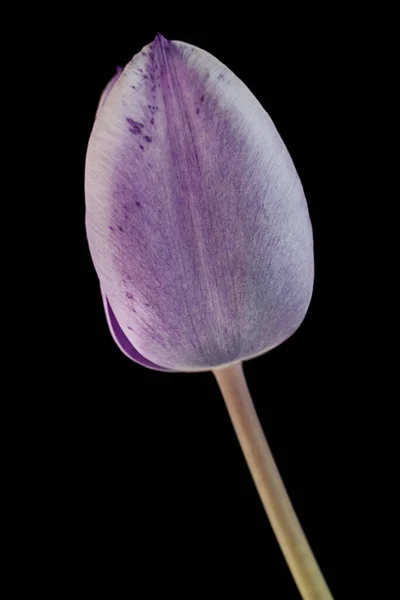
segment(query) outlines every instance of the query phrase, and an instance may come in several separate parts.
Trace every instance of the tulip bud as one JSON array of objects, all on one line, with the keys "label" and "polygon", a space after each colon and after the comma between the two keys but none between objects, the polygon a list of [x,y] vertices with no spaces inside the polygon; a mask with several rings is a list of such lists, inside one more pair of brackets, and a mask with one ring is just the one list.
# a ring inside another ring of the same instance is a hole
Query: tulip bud
[{"label": "tulip bud", "polygon": [[307,311],[312,294],[314,271],[312,230],[303,189],[292,160],[270,117],[244,83],[217,59],[205,51],[183,42],[171,42],[158,34],[154,41],[142,49],[111,82],[103,95],[88,144],[85,181],[87,235],[92,258],[99,280],[109,327],[121,350],[133,360],[148,367],[162,370],[189,371],[209,370],[264,353],[286,340],[300,325]]}]

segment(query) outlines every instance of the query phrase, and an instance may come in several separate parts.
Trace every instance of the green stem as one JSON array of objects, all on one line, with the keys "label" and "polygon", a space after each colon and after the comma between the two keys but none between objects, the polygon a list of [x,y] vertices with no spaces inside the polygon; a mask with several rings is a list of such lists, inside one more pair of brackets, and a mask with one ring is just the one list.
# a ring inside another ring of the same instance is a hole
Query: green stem
[{"label": "green stem", "polygon": [[333,600],[333,599],[295,513],[260,424],[243,372],[242,363],[238,363],[213,370],[226,405],[232,422],[255,484],[277,539],[303,600]]}]

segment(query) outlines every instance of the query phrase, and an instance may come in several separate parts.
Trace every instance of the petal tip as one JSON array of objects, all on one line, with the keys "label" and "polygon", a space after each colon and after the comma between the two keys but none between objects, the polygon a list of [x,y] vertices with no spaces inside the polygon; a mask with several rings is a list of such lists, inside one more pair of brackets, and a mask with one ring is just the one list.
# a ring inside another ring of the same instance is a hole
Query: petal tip
[{"label": "petal tip", "polygon": [[159,44],[160,46],[171,43],[170,40],[169,40],[159,32],[158,32],[154,40],[155,45],[156,44]]}]

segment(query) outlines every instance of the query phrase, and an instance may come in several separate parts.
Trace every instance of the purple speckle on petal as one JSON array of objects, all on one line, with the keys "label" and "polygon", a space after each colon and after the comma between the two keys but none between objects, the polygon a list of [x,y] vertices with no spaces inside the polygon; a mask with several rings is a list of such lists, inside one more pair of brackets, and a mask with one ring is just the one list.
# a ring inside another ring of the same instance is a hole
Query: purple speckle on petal
[{"label": "purple speckle on petal", "polygon": [[114,231],[114,227],[110,226],[109,225],[109,229],[112,231]]},{"label": "purple speckle on petal", "polygon": [[129,292],[126,292],[126,296],[127,298],[132,300],[133,299],[133,295]]},{"label": "purple speckle on petal", "polygon": [[119,231],[124,232],[124,229],[120,226],[118,226]]},{"label": "purple speckle on petal", "polygon": [[203,94],[200,99],[201,102],[205,101],[204,100],[204,94]]},{"label": "purple speckle on petal", "polygon": [[144,146],[143,145],[139,145],[140,149],[143,150],[144,150]]},{"label": "purple speckle on petal", "polygon": [[137,206],[141,206],[141,203],[137,201],[136,200],[136,204]]},{"label": "purple speckle on petal", "polygon": [[143,124],[138,122],[136,122],[130,118],[128,118],[126,119],[130,126],[130,132],[131,132],[136,135],[141,133],[141,129],[143,128]]},{"label": "purple speckle on petal", "polygon": [[199,114],[200,110],[199,108],[196,108],[196,114]]},{"label": "purple speckle on petal", "polygon": [[155,123],[154,118],[153,117],[150,119],[150,122],[153,126]]},{"label": "purple speckle on petal", "polygon": [[146,135],[145,138],[145,140],[149,143],[153,142],[152,141],[152,138],[151,137]]}]

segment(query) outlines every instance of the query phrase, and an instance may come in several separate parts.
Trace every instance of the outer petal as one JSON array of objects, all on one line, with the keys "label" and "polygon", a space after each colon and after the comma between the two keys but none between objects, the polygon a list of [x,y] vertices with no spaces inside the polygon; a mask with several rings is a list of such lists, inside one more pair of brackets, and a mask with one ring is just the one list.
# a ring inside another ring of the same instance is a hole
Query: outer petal
[{"label": "outer petal", "polygon": [[304,317],[311,298],[314,272],[312,231],[303,190],[291,159],[269,116],[244,84],[227,68],[207,52],[181,42],[169,42],[158,35],[156,40],[141,51],[126,67],[99,111],[88,146],[86,173],[87,231],[92,258],[104,292],[124,334],[141,355],[157,365],[174,370],[202,370],[260,354],[283,342],[297,329]]},{"label": "outer petal", "polygon": [[[102,293],[103,303],[107,322],[112,336],[115,342],[123,353],[129,358],[135,362],[142,365],[155,370],[159,370],[167,372],[171,371],[170,369],[166,369],[155,364],[148,360],[139,353],[126,336],[121,328],[109,303],[103,291]],[[123,70],[123,67],[117,67],[115,75],[110,80],[104,89],[100,98],[97,109],[96,116],[97,117],[99,111],[106,101],[111,90],[119,78]]]}]

